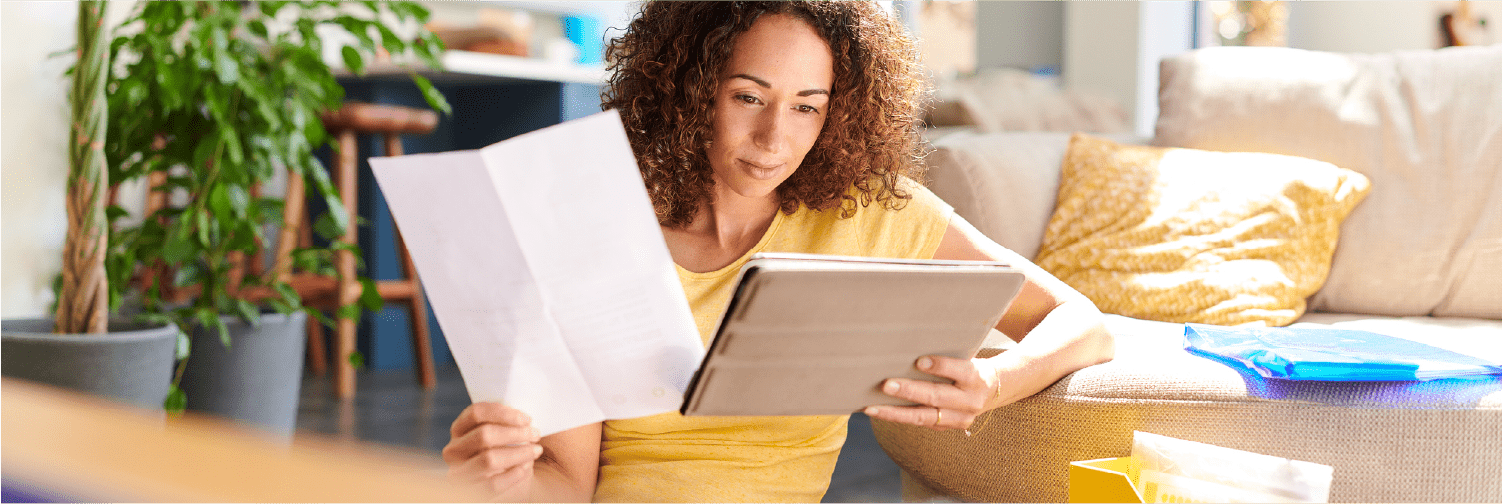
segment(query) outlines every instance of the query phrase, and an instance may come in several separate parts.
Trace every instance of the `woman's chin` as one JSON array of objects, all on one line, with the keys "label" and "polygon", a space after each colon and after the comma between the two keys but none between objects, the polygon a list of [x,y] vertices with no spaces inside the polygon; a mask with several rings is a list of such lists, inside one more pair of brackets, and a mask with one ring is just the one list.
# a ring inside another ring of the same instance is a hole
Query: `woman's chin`
[{"label": "woman's chin", "polygon": [[776,189],[784,179],[763,180],[747,179],[743,179],[724,185],[729,192],[738,197],[746,199],[759,200],[772,198],[776,198]]}]

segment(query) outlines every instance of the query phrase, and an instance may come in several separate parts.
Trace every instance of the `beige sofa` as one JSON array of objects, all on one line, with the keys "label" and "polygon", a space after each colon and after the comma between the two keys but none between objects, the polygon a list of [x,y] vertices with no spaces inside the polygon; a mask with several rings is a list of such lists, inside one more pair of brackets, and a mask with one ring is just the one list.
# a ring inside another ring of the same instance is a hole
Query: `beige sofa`
[{"label": "beige sofa", "polygon": [[[1170,58],[1161,64],[1160,117],[1152,144],[1236,152],[1270,152],[1318,159],[1360,172],[1371,180],[1371,193],[1344,221],[1329,276],[1298,323],[1363,328],[1502,360],[1502,46],[1370,55],[1348,55],[1268,48],[1214,48]],[[1266,380],[1184,352],[1182,325],[1110,316],[1107,324],[1118,340],[1116,360],[1078,371],[1036,395],[982,417],[985,427],[974,437],[878,422],[874,427],[879,442],[904,472],[904,495],[908,500],[1061,501],[1067,497],[1067,464],[1072,461],[1129,455],[1134,430],[1334,466],[1330,501],[1502,501],[1502,378],[1416,382],[1321,383]],[[1037,253],[1052,210],[1068,133],[956,133],[938,139],[930,173],[931,188],[991,238],[1030,258]]]}]

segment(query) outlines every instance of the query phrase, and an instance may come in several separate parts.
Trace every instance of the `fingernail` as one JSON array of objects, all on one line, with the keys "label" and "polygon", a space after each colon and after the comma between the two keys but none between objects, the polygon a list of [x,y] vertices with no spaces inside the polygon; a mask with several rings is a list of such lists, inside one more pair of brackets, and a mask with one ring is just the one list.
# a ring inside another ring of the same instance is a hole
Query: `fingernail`
[{"label": "fingernail", "polygon": [[540,432],[534,427],[529,429],[530,437],[534,440],[540,439]]},{"label": "fingernail", "polygon": [[538,445],[534,445],[533,448],[534,454],[535,456],[539,456],[543,453],[544,449],[542,446]]},{"label": "fingernail", "polygon": [[933,365],[933,359],[925,356],[919,359],[917,363],[919,369],[924,370],[929,370]]},{"label": "fingernail", "polygon": [[888,380],[883,387],[883,392],[890,394],[896,393],[900,388],[899,384],[894,381]]},{"label": "fingernail", "polygon": [[863,410],[863,413],[868,416],[876,416],[880,412],[880,408],[873,406],[869,406]]}]

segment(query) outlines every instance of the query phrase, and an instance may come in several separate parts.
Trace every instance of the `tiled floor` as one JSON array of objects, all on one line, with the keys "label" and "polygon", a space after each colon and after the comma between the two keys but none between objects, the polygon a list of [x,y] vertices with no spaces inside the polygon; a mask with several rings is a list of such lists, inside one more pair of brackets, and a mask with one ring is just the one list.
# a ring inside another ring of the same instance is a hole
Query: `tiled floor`
[{"label": "tiled floor", "polygon": [[[298,431],[318,433],[338,438],[378,443],[411,449],[432,454],[436,468],[442,466],[439,453],[448,440],[448,426],[470,402],[457,368],[452,365],[438,368],[438,387],[428,393],[419,388],[410,370],[385,370],[361,372],[356,397],[351,401],[340,401],[332,397],[330,378],[307,375],[304,380],[297,422]],[[840,455],[825,502],[900,502],[899,471],[872,437],[869,421],[863,415],[855,414],[851,418],[847,442]]]}]

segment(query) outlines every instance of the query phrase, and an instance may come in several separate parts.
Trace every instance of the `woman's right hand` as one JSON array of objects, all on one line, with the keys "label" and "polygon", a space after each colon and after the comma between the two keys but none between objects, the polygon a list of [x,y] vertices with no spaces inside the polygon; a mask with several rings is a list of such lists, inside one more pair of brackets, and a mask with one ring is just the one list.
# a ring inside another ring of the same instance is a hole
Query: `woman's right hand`
[{"label": "woman's right hand", "polygon": [[451,440],[441,453],[449,468],[449,477],[470,484],[483,485],[497,500],[513,502],[529,500],[534,472],[534,463],[544,451],[539,433],[531,424],[531,418],[519,410],[493,402],[473,403],[461,413],[451,426]]}]

